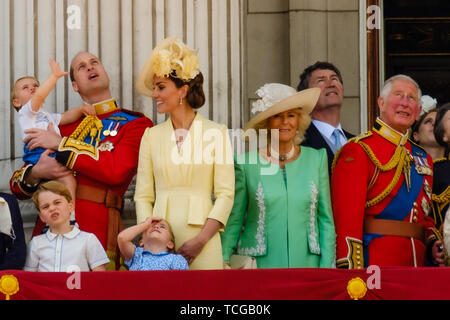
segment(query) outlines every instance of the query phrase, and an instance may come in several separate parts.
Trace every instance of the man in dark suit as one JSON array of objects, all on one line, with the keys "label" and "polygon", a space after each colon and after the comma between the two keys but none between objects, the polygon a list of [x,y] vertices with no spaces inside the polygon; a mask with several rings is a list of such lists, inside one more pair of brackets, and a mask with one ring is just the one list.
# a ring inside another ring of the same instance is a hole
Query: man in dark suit
[{"label": "man in dark suit", "polygon": [[26,255],[26,245],[22,219],[17,200],[12,194],[0,193],[0,270],[22,269],[25,263]]},{"label": "man in dark suit", "polygon": [[325,148],[327,152],[329,173],[331,177],[331,167],[335,153],[354,135],[342,129],[340,122],[340,113],[343,102],[343,82],[341,74],[337,67],[329,62],[318,62],[306,68],[300,76],[300,82],[296,90],[300,91],[309,88],[317,87],[321,89],[321,94],[317,103],[311,114],[312,122],[305,134],[305,138],[302,145],[318,149]]}]

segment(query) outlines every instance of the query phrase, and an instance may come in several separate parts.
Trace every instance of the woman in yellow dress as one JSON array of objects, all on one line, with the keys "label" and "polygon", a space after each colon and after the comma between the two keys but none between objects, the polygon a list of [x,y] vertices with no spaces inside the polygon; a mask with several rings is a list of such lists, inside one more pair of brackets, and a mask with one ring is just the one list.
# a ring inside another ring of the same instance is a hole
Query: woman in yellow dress
[{"label": "woman in yellow dress", "polygon": [[[218,232],[224,228],[233,205],[234,195],[234,176],[233,155],[227,127],[206,119],[196,110],[204,104],[205,98],[202,87],[203,76],[198,67],[198,58],[195,51],[191,50],[177,38],[173,37],[162,41],[153,51],[138,77],[136,88],[141,94],[152,97],[156,102],[158,113],[171,115],[166,121],[145,131],[141,141],[135,196],[137,223],[141,223],[148,217],[161,217],[168,221],[173,228],[177,253],[182,254],[187,260],[191,269],[223,269],[221,241]],[[215,201],[211,201],[213,193]]]}]

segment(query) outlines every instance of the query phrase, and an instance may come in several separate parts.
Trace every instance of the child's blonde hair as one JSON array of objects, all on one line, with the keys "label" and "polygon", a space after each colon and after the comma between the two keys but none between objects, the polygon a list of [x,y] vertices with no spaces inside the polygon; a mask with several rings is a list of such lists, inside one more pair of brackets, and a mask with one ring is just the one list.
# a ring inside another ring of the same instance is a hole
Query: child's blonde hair
[{"label": "child's blonde hair", "polygon": [[[170,224],[167,220],[163,219],[160,221],[164,221],[166,222],[169,229],[168,230],[170,234],[171,238],[170,241],[173,242],[174,246],[172,247],[174,248],[168,249],[168,252],[173,253],[175,253],[175,239],[174,234],[172,230],[172,228]],[[138,245],[141,246],[143,240],[143,236],[141,233],[141,236],[139,238]]]},{"label": "child's blonde hair", "polygon": [[36,77],[32,76],[24,76],[16,80],[14,84],[11,89],[11,95],[10,93],[11,98],[11,102],[12,106],[17,110],[15,111],[19,111],[20,108],[14,106],[13,100],[17,98],[16,93],[16,87],[19,81],[26,79],[31,79],[35,80],[38,84],[40,87],[40,83],[39,81]]},{"label": "child's blonde hair", "polygon": [[69,191],[65,185],[59,182],[55,181],[49,181],[39,185],[38,189],[34,192],[32,199],[34,204],[38,211],[40,211],[39,206],[39,197],[40,193],[47,191],[57,194],[66,198],[69,203],[72,201],[72,197]]}]

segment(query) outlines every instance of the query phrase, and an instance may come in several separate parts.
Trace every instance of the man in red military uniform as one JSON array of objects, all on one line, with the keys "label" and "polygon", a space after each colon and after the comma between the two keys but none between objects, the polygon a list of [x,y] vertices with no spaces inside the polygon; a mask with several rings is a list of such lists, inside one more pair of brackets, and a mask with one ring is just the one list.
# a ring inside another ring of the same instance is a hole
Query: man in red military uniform
[{"label": "man in red military uniform", "polygon": [[[52,130],[45,131],[34,129],[28,131],[29,148],[42,147],[48,149],[35,166],[29,165],[15,172],[10,181],[10,189],[19,199],[29,198],[42,180],[54,179],[66,174],[75,174],[77,179],[76,220],[82,230],[94,233],[107,251],[111,264],[107,269],[117,269],[120,263],[117,242],[117,234],[122,228],[120,213],[123,206],[123,196],[137,171],[138,157],[141,138],[146,128],[152,126],[151,120],[139,113],[123,109],[119,109],[111,94],[109,77],[99,59],[91,53],[81,52],[74,57],[71,64],[71,77],[73,89],[79,94],[83,101],[95,107],[97,116],[86,117],[75,123],[60,127],[61,137]],[[40,233],[44,227],[43,223],[38,219],[33,234],[35,235]],[[56,150],[56,159],[49,156],[50,150]]]},{"label": "man in red military uniform", "polygon": [[443,263],[443,253],[439,252],[442,242],[437,240],[440,236],[436,230],[433,221],[428,215],[431,211],[432,160],[424,150],[409,140],[409,129],[420,113],[420,88],[414,80],[404,75],[398,75],[387,80],[378,99],[380,115],[371,131],[353,139],[342,148],[335,158],[331,185],[333,208],[337,238],[337,268],[363,268],[369,265],[388,266],[425,266],[428,252],[433,263]]}]

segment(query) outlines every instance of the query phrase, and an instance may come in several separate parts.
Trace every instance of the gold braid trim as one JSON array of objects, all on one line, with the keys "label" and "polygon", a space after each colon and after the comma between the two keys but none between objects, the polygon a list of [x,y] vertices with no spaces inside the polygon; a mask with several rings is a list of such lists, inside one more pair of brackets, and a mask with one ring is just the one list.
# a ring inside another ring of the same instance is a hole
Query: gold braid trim
[{"label": "gold braid trim", "polygon": [[[100,142],[100,138],[103,125],[101,121],[95,116],[86,116],[73,132],[70,136],[63,139],[57,151],[69,151],[73,153],[69,157],[66,166],[72,169],[76,159],[79,154],[85,154],[91,156],[93,159],[98,160],[98,151],[97,147]],[[89,135],[91,139],[89,144],[84,142],[84,141]]]},{"label": "gold braid trim", "polygon": [[444,157],[434,160],[433,159],[433,163],[437,163],[445,161],[450,160],[450,154],[448,157]]},{"label": "gold braid trim", "polygon": [[367,186],[367,190],[369,190],[374,186],[376,181],[378,178],[380,171],[377,167],[375,167],[375,171],[370,182],[369,183],[368,188]]},{"label": "gold braid trim", "polygon": [[395,186],[398,182],[403,170],[404,165],[400,163],[397,167],[396,171],[393,178],[387,187],[377,196],[371,199],[366,201],[366,203],[365,207],[368,208],[375,205],[379,203],[387,197],[391,192]]},{"label": "gold braid trim", "polygon": [[333,159],[331,168],[331,172],[335,171],[334,170],[334,168],[340,155],[343,148],[339,148],[339,149],[336,153]]},{"label": "gold braid trim", "polygon": [[438,203],[444,203],[450,201],[450,184],[441,194],[437,195],[433,194],[432,196],[432,200]]},{"label": "gold braid trim", "polygon": [[[375,184],[380,172],[386,172],[396,168],[394,176],[392,180],[386,188],[377,196],[371,199],[367,200],[365,207],[371,207],[379,203],[387,197],[392,191],[398,182],[402,173],[408,173],[405,178],[409,176],[410,164],[412,160],[407,149],[402,145],[398,145],[391,159],[384,165],[378,159],[370,147],[370,146],[361,141],[365,138],[369,137],[372,135],[371,131],[349,140],[348,142],[353,142],[359,144],[363,149],[376,168],[368,187],[368,190],[372,188]],[[333,171],[343,147],[335,155],[332,165],[332,169]]]},{"label": "gold braid trim", "polygon": [[396,167],[400,162],[401,159],[404,158],[406,151],[403,147],[399,146],[396,149],[393,156],[392,157],[385,165],[382,165],[381,163],[375,155],[371,148],[366,144],[360,141],[358,143],[360,144],[376,167],[381,171],[384,172],[389,171]]},{"label": "gold braid trim", "polygon": [[[87,116],[83,120],[69,137],[70,138],[82,142],[85,140],[88,135],[91,137],[90,145],[97,147],[100,141],[101,132],[103,128],[103,125],[100,119],[97,118],[97,116]],[[95,140],[95,145],[94,143]]]},{"label": "gold braid trim", "polygon": [[438,204],[439,211],[442,211],[446,205],[450,202],[450,184],[441,194],[437,195],[433,194],[432,196],[432,200],[436,203]]},{"label": "gold braid trim", "polygon": [[395,151],[391,159],[384,166],[375,155],[370,147],[366,144],[361,141],[356,142],[363,148],[369,158],[376,167],[375,172],[375,176],[371,180],[369,185],[371,188],[375,184],[375,180],[378,178],[379,172],[386,172],[396,168],[396,170],[393,178],[389,184],[380,194],[375,197],[371,199],[366,201],[365,207],[368,208],[373,206],[379,203],[387,197],[392,191],[398,182],[403,171],[406,166],[407,169],[411,160],[406,148],[402,146],[398,146]]}]

